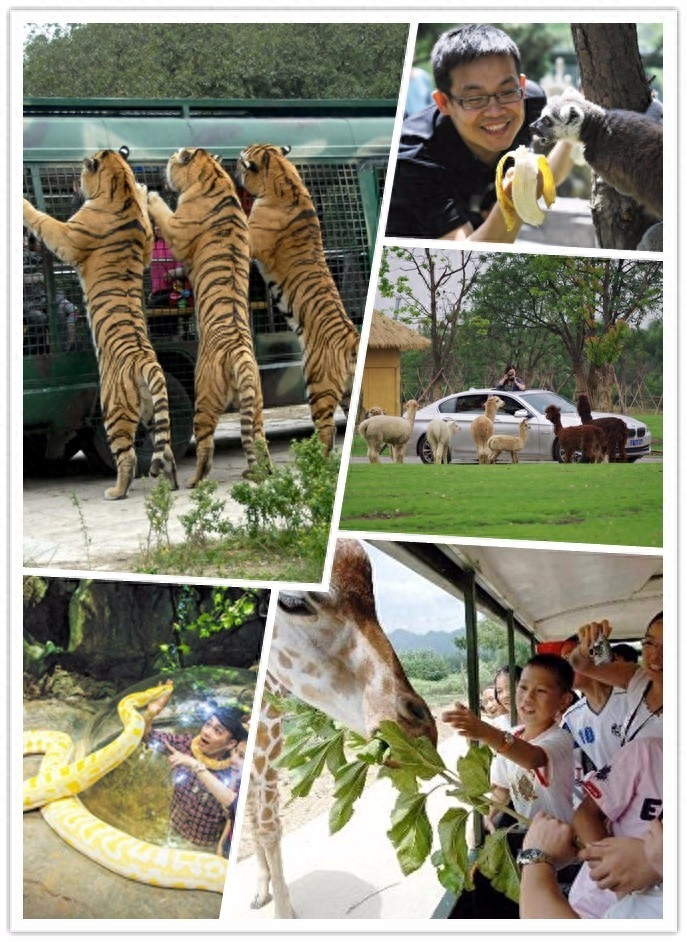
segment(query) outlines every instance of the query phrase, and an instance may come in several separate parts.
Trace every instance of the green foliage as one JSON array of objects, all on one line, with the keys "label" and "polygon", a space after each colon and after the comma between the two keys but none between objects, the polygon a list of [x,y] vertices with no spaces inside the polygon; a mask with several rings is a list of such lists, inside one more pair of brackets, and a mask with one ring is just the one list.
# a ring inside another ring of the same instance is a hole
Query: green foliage
[{"label": "green foliage", "polygon": [[252,617],[255,612],[257,600],[257,590],[249,589],[237,599],[233,599],[232,588],[223,586],[215,587],[212,592],[212,604],[209,610],[199,610],[200,595],[194,587],[186,585],[181,587],[177,603],[177,617],[172,626],[174,643],[159,645],[161,656],[159,668],[163,673],[172,673],[185,666],[185,659],[191,650],[190,640],[195,637],[204,640],[222,632],[229,632],[242,625]]},{"label": "green foliage", "polygon": [[150,550],[154,537],[155,545],[159,548],[165,545],[169,545],[169,537],[168,528],[170,515],[175,501],[173,494],[171,483],[166,476],[162,475],[144,498],[144,505],[149,524],[149,529],[147,541],[147,549]]},{"label": "green foliage", "polygon": [[[369,742],[341,728],[329,718],[292,698],[281,705],[285,710],[295,704],[295,712],[287,723],[286,747],[278,763],[292,772],[292,798],[307,795],[325,766],[335,777],[335,801],[329,816],[330,833],[334,833],[343,827],[354,814],[355,804],[364,790],[370,771],[376,768],[380,776],[388,778],[397,792],[387,835],[395,849],[401,872],[406,876],[421,867],[430,856],[441,884],[457,895],[472,887],[472,867],[478,867],[496,888],[517,902],[519,891],[518,874],[506,841],[509,828],[502,828],[488,838],[473,861],[469,859],[466,830],[470,808],[483,815],[491,804],[489,773],[492,755],[488,747],[472,744],[466,754],[458,759],[455,772],[448,768],[432,743],[426,737],[410,738],[395,722],[383,721],[376,736]],[[443,788],[456,804],[444,813],[437,826],[439,849],[432,853],[435,842],[433,828],[427,813],[427,799],[433,791]],[[528,820],[511,811],[510,815],[526,825]]]},{"label": "green foliage", "polygon": [[40,576],[23,576],[23,605],[30,607],[36,606],[43,600],[48,588],[48,582]]},{"label": "green foliage", "polygon": [[450,674],[450,667],[445,657],[431,650],[425,649],[400,653],[399,658],[408,677],[415,679],[418,678],[426,680],[442,680]]},{"label": "green foliage", "polygon": [[199,482],[193,490],[190,497],[192,506],[188,513],[180,515],[179,519],[188,543],[193,546],[204,546],[212,536],[225,536],[231,532],[232,528],[230,522],[222,518],[227,502],[214,498],[217,488],[217,483],[206,479]]},{"label": "green foliage", "polygon": [[340,454],[334,451],[326,456],[319,437],[315,434],[308,438],[292,442],[293,464],[275,469],[260,482],[244,482],[234,485],[231,492],[232,497],[245,508],[247,532],[252,535],[275,529],[301,531],[311,528],[329,530],[340,463]]},{"label": "green foliage", "polygon": [[356,99],[397,98],[408,30],[405,23],[186,23],[180,22],[126,23],[77,23],[44,33],[33,32],[24,49],[24,92],[25,96],[92,97],[287,99]]}]

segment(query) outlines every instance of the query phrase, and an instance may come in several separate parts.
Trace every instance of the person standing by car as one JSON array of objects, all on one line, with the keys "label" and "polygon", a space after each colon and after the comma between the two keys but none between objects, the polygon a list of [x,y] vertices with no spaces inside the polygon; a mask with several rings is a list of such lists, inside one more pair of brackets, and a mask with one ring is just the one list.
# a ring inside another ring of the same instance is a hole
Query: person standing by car
[{"label": "person standing by car", "polygon": [[510,362],[506,366],[504,373],[499,382],[494,388],[498,390],[507,391],[524,391],[526,388],[524,381],[516,375],[515,367]]}]

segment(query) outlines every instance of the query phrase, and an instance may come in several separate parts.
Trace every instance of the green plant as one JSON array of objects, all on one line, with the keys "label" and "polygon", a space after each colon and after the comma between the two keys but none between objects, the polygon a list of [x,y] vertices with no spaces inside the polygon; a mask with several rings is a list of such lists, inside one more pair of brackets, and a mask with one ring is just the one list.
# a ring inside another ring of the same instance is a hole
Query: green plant
[{"label": "green plant", "polygon": [[252,617],[255,612],[258,597],[257,590],[248,589],[237,599],[232,599],[232,588],[220,586],[213,589],[210,610],[199,611],[199,593],[194,587],[186,585],[181,587],[177,603],[177,617],[172,626],[174,640],[173,644],[159,644],[162,657],[159,669],[164,673],[172,673],[185,665],[184,660],[191,650],[190,642],[193,636],[203,640],[224,631],[230,631],[242,625]]},{"label": "green plant", "polygon": [[242,482],[232,487],[231,496],[245,508],[247,532],[251,535],[276,529],[295,530],[299,531],[313,527],[329,527],[332,513],[340,460],[340,453],[325,454],[317,434],[309,438],[292,442],[291,449],[294,456],[294,465],[275,469],[262,480],[254,483]]},{"label": "green plant", "polygon": [[86,568],[91,569],[90,547],[92,540],[88,530],[82,508],[79,500],[76,494],[72,491],[71,498],[71,502],[76,509],[79,517],[80,527],[84,542],[86,561]]},{"label": "green plant", "polygon": [[170,482],[166,476],[161,476],[153,487],[146,495],[144,499],[144,505],[149,524],[149,530],[147,540],[147,549],[150,550],[152,536],[154,536],[157,549],[170,543],[168,528],[171,511],[175,500]]},{"label": "green plant", "polygon": [[231,523],[221,518],[227,504],[223,500],[213,498],[217,488],[217,483],[206,479],[199,482],[194,489],[190,496],[192,506],[188,513],[180,515],[179,519],[185,534],[188,543],[196,546],[205,544],[211,535],[226,536],[231,530]]},{"label": "green plant", "polygon": [[[352,818],[355,803],[363,792],[370,772],[375,767],[379,776],[388,778],[398,793],[387,834],[394,847],[403,875],[413,873],[430,857],[440,883],[457,896],[473,888],[474,870],[479,870],[497,889],[516,902],[519,896],[518,872],[506,839],[512,827],[502,827],[486,837],[482,846],[473,855],[468,849],[466,829],[471,811],[484,814],[495,805],[522,825],[530,820],[493,801],[490,794],[489,770],[493,755],[487,746],[471,744],[466,754],[458,759],[455,770],[450,770],[428,738],[410,738],[393,722],[384,720],[374,738],[368,741],[342,728],[318,711],[300,703],[285,722],[285,747],[278,765],[288,768],[292,777],[291,792],[293,797],[306,796],[326,766],[335,778],[334,802],[329,812],[329,830],[336,833]],[[427,800],[434,791],[443,788],[456,803],[443,814],[437,825],[439,849],[432,854],[433,832],[427,812]]]}]

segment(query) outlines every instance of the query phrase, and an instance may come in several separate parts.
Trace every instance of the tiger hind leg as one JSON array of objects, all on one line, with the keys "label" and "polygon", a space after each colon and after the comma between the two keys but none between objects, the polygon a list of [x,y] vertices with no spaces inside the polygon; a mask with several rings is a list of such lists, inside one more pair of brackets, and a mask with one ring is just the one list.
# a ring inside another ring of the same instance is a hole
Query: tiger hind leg
[{"label": "tiger hind leg", "polygon": [[264,429],[262,388],[257,364],[252,354],[248,354],[238,360],[232,381],[232,388],[234,399],[238,404],[240,414],[241,444],[249,466],[241,473],[244,478],[262,480],[266,474],[272,474],[273,468]]},{"label": "tiger hind leg", "polygon": [[170,444],[171,434],[169,410],[169,402],[164,374],[156,363],[150,363],[148,369],[143,371],[138,386],[141,404],[141,419],[150,429],[154,444],[154,449],[149,472],[149,476],[154,479],[165,471],[171,482],[174,490],[178,489],[178,478],[175,458]]},{"label": "tiger hind leg", "polygon": [[193,476],[186,481],[186,487],[193,488],[202,480],[208,476],[213,466],[214,444],[214,433],[217,423],[217,419],[213,421],[208,415],[197,410],[194,417],[194,436],[196,444],[196,468]]}]

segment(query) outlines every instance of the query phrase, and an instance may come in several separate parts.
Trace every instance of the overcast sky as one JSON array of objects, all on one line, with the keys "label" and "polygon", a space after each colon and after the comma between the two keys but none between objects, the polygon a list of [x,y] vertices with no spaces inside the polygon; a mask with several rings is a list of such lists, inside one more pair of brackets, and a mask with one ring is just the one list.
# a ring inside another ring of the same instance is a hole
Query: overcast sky
[{"label": "overcast sky", "polygon": [[451,632],[464,626],[464,608],[462,602],[390,557],[366,541],[365,546],[372,563],[379,618],[383,628],[388,633],[400,628],[420,634],[433,630]]}]

